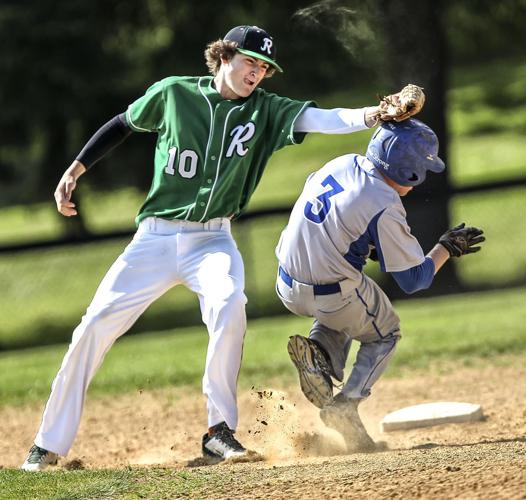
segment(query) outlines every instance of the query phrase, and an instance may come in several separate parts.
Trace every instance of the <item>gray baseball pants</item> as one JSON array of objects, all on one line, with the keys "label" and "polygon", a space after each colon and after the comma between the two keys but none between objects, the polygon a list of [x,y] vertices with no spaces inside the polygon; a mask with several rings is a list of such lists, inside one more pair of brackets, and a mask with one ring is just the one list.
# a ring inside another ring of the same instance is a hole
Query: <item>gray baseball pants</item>
[{"label": "gray baseball pants", "polygon": [[371,388],[385,370],[395,350],[397,342],[400,338],[399,318],[395,312],[389,299],[377,284],[364,274],[359,284],[350,280],[340,282],[340,292],[327,295],[315,295],[313,285],[299,283],[293,279],[291,287],[278,274],[276,286],[277,293],[284,305],[292,312],[297,315],[316,318],[308,337],[319,343],[329,355],[335,378],[342,382],[344,377],[344,369],[353,339],[361,343],[350,375],[342,389],[342,393],[349,398],[362,399],[370,396]]}]

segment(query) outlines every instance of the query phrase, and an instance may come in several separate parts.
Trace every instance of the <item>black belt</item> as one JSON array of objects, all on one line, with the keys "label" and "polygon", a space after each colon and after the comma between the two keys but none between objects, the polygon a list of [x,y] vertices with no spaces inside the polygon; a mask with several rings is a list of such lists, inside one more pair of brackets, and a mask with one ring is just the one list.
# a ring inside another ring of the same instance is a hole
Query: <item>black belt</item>
[{"label": "black belt", "polygon": [[[337,293],[341,292],[341,288],[339,283],[331,283],[333,284],[312,285],[314,295],[328,295]],[[292,288],[293,283],[294,279],[279,265],[279,275],[281,278],[288,286]]]}]

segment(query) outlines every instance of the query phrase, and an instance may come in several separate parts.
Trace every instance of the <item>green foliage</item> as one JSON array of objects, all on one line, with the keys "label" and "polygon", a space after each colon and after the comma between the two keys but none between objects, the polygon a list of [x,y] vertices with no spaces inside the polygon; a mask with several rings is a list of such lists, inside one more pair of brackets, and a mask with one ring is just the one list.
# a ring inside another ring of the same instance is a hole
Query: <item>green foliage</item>
[{"label": "green foliage", "polygon": [[[426,368],[432,361],[454,361],[460,363],[483,357],[492,357],[498,354],[517,354],[526,351],[526,311],[523,306],[526,296],[526,288],[505,291],[471,294],[398,302],[395,306],[401,318],[403,337],[387,376],[400,375],[400,369]],[[89,395],[98,396],[173,386],[200,386],[208,337],[204,327],[193,327],[121,338],[117,341],[91,385]],[[255,385],[266,387],[275,379],[280,385],[293,381],[296,375],[286,351],[286,343],[289,336],[295,334],[307,335],[312,320],[289,315],[249,321],[245,342],[240,381],[242,387],[249,388]],[[41,401],[48,396],[50,385],[66,349],[66,345],[62,345],[0,353],[0,368],[3,375],[0,381],[0,404],[6,405]]]},{"label": "green foliage", "polygon": [[492,0],[471,0],[467,2],[453,0],[446,3],[447,9],[444,21],[449,48],[453,59],[457,62],[468,64],[475,62],[482,62],[496,58],[500,59],[504,55],[517,54],[523,56],[524,36],[523,26],[526,21],[526,2],[522,0],[509,0],[502,2],[496,2]]},{"label": "green foliage", "polygon": [[[525,167],[524,160],[525,148],[523,140],[524,132],[516,131],[498,132],[482,135],[457,136],[450,142],[451,177],[454,184],[459,185],[469,185],[492,182],[524,177]],[[496,120],[498,113],[494,112],[491,117]],[[523,116],[526,116],[526,110]]]},{"label": "green foliage", "polygon": [[[123,250],[129,240],[118,240],[68,248],[63,247],[42,251],[31,251],[19,254],[14,258],[0,256],[0,274],[2,278],[3,296],[0,302],[0,314],[4,314],[4,320],[0,326],[0,350],[8,348],[50,344],[69,339],[72,331],[89,304],[99,283],[115,259]],[[171,326],[175,324],[179,325],[197,321],[195,309],[197,298],[180,286],[156,301],[140,320],[141,328],[152,327],[151,318],[155,318],[157,327],[163,326],[163,314]],[[181,320],[180,312],[191,309]],[[172,311],[177,303],[177,312]]]},{"label": "green foliage", "polygon": [[0,227],[0,245],[7,245],[13,243],[22,243],[50,239],[58,239],[62,233],[62,228],[55,205],[50,203],[37,203],[30,205],[20,205],[8,207],[0,209],[1,216]]},{"label": "green foliage", "polygon": [[317,170],[328,161],[338,156],[352,152],[365,152],[371,135],[371,131],[364,131],[348,135],[331,135],[311,134],[306,137],[304,144],[298,147],[288,147],[280,151],[272,157],[259,186],[251,200],[249,210],[266,207],[279,206],[290,206],[298,197],[308,175]]},{"label": "green foliage", "polygon": [[0,272],[4,292],[0,306],[5,320],[1,326],[0,345],[27,345],[24,339],[36,344],[57,342],[57,332],[64,334],[65,327],[69,330],[74,326],[89,303],[99,282],[123,246],[122,242],[92,244],[82,252],[59,248],[38,252],[26,252],[13,258],[0,257]]},{"label": "green foliage", "polygon": [[497,61],[479,66],[456,68],[452,73],[451,87],[448,93],[448,119],[452,134],[449,146],[449,155],[451,167],[451,177],[454,184],[461,185],[489,182],[523,176],[525,151],[523,138],[526,131],[526,63],[520,59],[501,59]]}]

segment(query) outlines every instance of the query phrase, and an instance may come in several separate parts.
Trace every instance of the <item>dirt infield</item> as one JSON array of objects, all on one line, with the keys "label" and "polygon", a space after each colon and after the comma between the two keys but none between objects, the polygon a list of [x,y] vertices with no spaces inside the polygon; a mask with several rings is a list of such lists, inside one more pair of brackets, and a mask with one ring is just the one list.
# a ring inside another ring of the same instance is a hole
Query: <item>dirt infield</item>
[{"label": "dirt infield", "polygon": [[[237,435],[242,444],[263,454],[264,460],[238,464],[223,464],[201,467],[234,473],[235,482],[223,491],[205,483],[199,494],[216,498],[468,498],[526,498],[526,367],[516,358],[509,363],[488,367],[481,364],[471,368],[442,367],[440,374],[431,375],[421,372],[397,379],[384,379],[376,385],[373,396],[359,407],[365,424],[374,439],[385,443],[385,451],[367,454],[345,454],[342,437],[323,427],[316,410],[304,400],[297,387],[258,387],[240,394],[240,426]],[[193,470],[204,462],[200,459],[200,439],[205,427],[204,397],[194,391],[178,389],[136,393],[116,398],[88,400],[79,435],[69,456],[58,465],[68,468],[114,468],[128,465],[169,467]],[[415,430],[380,433],[379,422],[385,414],[401,407],[430,401],[462,401],[482,404],[486,419],[482,422],[444,425]],[[39,424],[42,405],[1,409],[0,468],[19,467]]]}]

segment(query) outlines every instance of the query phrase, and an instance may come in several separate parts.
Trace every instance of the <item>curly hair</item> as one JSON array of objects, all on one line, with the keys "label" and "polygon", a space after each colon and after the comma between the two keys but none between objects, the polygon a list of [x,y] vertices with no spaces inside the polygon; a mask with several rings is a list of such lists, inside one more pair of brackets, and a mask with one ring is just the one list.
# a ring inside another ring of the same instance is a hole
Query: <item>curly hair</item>
[{"label": "curly hair", "polygon": [[[210,73],[214,76],[216,76],[221,66],[221,58],[223,57],[228,60],[232,59],[236,53],[237,47],[238,46],[237,42],[225,41],[220,39],[208,44],[204,53],[206,64]],[[274,75],[276,69],[270,65],[265,74],[265,78],[268,78]]]}]

